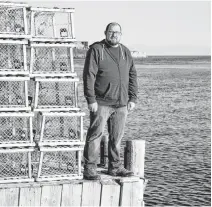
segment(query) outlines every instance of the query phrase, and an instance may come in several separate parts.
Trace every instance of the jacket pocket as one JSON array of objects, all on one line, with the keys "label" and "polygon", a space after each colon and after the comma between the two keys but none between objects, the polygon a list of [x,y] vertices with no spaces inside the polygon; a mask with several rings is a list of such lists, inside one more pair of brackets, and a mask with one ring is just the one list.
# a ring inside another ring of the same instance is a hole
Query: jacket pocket
[{"label": "jacket pocket", "polygon": [[110,83],[106,86],[106,88],[104,84],[102,84],[97,88],[96,89],[96,96],[98,97],[105,98],[111,89],[111,84]]},{"label": "jacket pocket", "polygon": [[119,98],[119,85],[118,84],[110,83],[108,84],[110,85],[109,89],[105,95],[104,98],[110,100],[118,100]]},{"label": "jacket pocket", "polygon": [[117,100],[119,97],[119,87],[118,85],[113,83],[109,83],[106,88],[102,87],[101,87],[96,90],[96,93],[97,97],[103,98],[104,99],[113,100]]}]

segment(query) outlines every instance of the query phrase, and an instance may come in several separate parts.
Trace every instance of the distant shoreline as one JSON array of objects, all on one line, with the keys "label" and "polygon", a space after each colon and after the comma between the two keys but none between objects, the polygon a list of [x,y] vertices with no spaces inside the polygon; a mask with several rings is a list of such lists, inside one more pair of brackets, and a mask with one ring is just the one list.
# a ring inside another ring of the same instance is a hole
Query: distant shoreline
[{"label": "distant shoreline", "polygon": [[[200,57],[204,58],[202,57],[209,58],[212,56],[210,55],[148,55],[148,57],[144,58],[145,57],[132,58],[135,59],[143,59],[157,57],[169,57],[171,58],[176,57],[185,58]],[[85,57],[76,57],[73,59],[77,60],[80,59],[78,60],[85,59]]]}]

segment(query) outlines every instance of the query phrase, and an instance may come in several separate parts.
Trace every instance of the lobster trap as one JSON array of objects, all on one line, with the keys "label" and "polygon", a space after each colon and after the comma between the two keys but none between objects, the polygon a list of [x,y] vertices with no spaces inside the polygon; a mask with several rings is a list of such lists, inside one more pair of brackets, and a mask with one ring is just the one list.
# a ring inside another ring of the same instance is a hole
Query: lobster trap
[{"label": "lobster trap", "polygon": [[83,116],[85,116],[85,112],[41,112],[39,118],[38,130],[40,137],[39,142],[39,146],[46,145],[50,146],[51,145],[73,145],[77,144],[78,145],[82,145],[84,144],[83,139]]},{"label": "lobster trap", "polygon": [[0,2],[0,38],[29,38],[28,32],[27,21],[27,13],[26,9],[28,6],[29,5],[18,3],[12,3],[4,2]]},{"label": "lobster trap", "polygon": [[0,79],[0,111],[20,111],[25,110],[29,111],[30,109],[30,107],[28,105],[28,85],[29,77],[12,77],[4,76],[6,77],[1,76]]},{"label": "lobster trap", "polygon": [[81,153],[83,150],[83,146],[66,147],[57,146],[59,147],[40,147],[40,156],[38,172],[36,180],[38,181],[49,180],[74,179],[80,179],[82,178],[81,165]]},{"label": "lobster trap", "polygon": [[66,42],[75,41],[74,27],[73,14],[75,10],[72,8],[61,9],[57,8],[35,8],[31,7],[30,9],[31,13],[30,20],[30,28],[32,37],[32,41],[37,41],[41,42],[50,41],[61,41]]},{"label": "lobster trap", "polygon": [[0,40],[0,74],[7,75],[9,74],[14,75],[22,75],[29,74],[29,72],[27,68],[27,62],[26,49],[26,45],[29,43],[25,40],[20,40],[22,41],[16,40],[7,40],[4,39]]},{"label": "lobster trap", "polygon": [[32,153],[33,152],[33,148],[14,148],[10,149],[6,148],[0,148],[0,183],[20,182],[26,182],[35,181],[32,177],[31,152]]},{"label": "lobster trap", "polygon": [[0,147],[10,147],[19,146],[17,147],[24,146],[34,146],[33,140],[32,123],[32,118],[34,115],[33,113],[19,112],[1,112],[0,115],[0,127],[1,125],[0,132]]},{"label": "lobster trap", "polygon": [[76,73],[74,73],[73,52],[73,44],[61,43],[55,44],[33,43],[30,44],[31,48],[30,67],[30,76],[76,76]]},{"label": "lobster trap", "polygon": [[78,98],[77,89],[77,84],[79,80],[79,78],[75,77],[68,77],[58,78],[52,77],[40,78],[36,77],[35,80],[36,83],[34,105],[34,111],[59,111],[57,110],[64,111],[75,110],[79,110],[78,105],[77,96]]}]

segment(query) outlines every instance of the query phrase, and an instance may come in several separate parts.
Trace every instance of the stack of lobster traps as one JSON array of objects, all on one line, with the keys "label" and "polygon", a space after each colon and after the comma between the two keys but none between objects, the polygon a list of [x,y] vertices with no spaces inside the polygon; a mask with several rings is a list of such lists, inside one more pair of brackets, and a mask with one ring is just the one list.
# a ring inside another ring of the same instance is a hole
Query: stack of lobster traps
[{"label": "stack of lobster traps", "polygon": [[75,45],[75,41],[73,17],[74,9],[70,8],[65,9],[53,8],[37,8],[29,7],[27,4],[17,3],[0,2],[0,167],[0,183],[42,181],[68,179],[82,179],[81,166],[81,154],[84,148],[83,135],[83,116],[85,115],[78,106],[78,86],[79,78],[74,70],[73,57],[73,48]]},{"label": "stack of lobster traps", "polygon": [[30,79],[27,67],[27,47],[30,36],[28,33],[27,20],[27,9],[28,5],[23,4],[0,2],[0,167],[0,183],[33,181],[32,174],[31,156],[34,149],[35,144],[33,141],[33,133],[32,124],[33,114],[29,105],[28,96],[28,84]]},{"label": "stack of lobster traps", "polygon": [[77,88],[79,80],[74,70],[73,57],[73,48],[75,45],[75,41],[73,17],[74,9],[44,8],[32,8],[31,6],[30,11],[29,22],[31,34],[31,38],[29,42],[30,48],[30,64],[29,69],[31,80],[31,87],[30,91],[32,98],[32,106],[36,119],[34,126],[36,131],[35,140],[38,146],[38,150],[33,157],[33,161],[35,172],[36,181],[70,179],[78,179],[82,178],[81,169],[81,153],[84,147],[83,136],[83,116],[85,115],[78,106],[78,97]]}]

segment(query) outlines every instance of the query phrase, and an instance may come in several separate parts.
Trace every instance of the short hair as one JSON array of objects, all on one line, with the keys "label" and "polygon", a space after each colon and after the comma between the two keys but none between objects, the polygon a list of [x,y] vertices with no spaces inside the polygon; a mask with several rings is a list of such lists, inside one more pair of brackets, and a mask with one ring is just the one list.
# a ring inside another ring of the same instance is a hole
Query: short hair
[{"label": "short hair", "polygon": [[120,25],[121,24],[119,24],[115,22],[113,22],[109,23],[106,27],[106,28],[105,32],[107,32],[110,26],[113,25],[118,25],[120,27],[120,31],[122,31],[122,29]]}]

